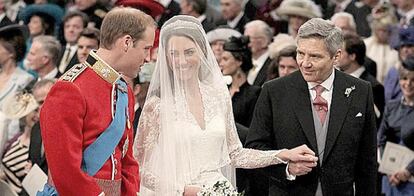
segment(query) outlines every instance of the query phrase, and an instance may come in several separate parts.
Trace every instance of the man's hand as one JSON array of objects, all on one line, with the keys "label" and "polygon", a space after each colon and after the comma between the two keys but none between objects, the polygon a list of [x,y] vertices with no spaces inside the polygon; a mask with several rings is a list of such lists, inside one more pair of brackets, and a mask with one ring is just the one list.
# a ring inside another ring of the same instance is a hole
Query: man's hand
[{"label": "man's hand", "polygon": [[303,161],[312,162],[317,162],[318,158],[316,157],[314,152],[304,144],[295,148],[289,150],[285,150],[279,153],[277,156],[284,161],[297,162]]},{"label": "man's hand", "polygon": [[317,166],[317,162],[301,161],[297,161],[299,162],[289,162],[289,166],[288,170],[291,175],[299,176],[304,175],[305,175],[313,170],[311,169]]},{"label": "man's hand", "polygon": [[277,156],[281,159],[285,161],[289,161],[288,169],[289,173],[289,174],[297,176],[304,175],[308,173],[312,170],[312,168],[316,167],[318,159],[315,155],[315,154],[310,148],[305,145],[301,145],[301,146],[288,150],[287,150],[280,152]]}]

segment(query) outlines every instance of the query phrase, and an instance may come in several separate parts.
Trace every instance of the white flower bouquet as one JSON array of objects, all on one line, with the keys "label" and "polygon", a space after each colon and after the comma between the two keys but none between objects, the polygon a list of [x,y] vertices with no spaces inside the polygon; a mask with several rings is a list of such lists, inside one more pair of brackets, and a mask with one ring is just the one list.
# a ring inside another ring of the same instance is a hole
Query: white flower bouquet
[{"label": "white flower bouquet", "polygon": [[197,196],[242,196],[244,195],[244,191],[243,193],[239,193],[235,190],[232,187],[228,181],[218,181],[211,187],[205,187],[204,185],[200,192],[197,193]]}]

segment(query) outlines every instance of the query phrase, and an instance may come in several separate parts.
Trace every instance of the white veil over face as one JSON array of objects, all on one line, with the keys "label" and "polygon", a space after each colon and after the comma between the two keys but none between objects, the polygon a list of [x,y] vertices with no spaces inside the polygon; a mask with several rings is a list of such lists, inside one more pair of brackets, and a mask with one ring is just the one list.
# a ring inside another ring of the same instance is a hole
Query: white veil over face
[{"label": "white veil over face", "polygon": [[[172,18],[165,23],[161,29],[158,57],[148,92],[147,99],[141,115],[138,131],[134,146],[134,153],[140,164],[141,189],[151,189],[157,195],[180,195],[186,185],[204,185],[203,179],[207,179],[210,172],[215,172],[228,167],[230,163],[229,152],[227,141],[229,129],[235,130],[235,126],[231,106],[231,101],[227,87],[201,24],[195,17],[180,15]],[[227,169],[223,177],[230,178],[234,174],[232,169]],[[212,177],[212,184],[216,183],[216,178]]]}]

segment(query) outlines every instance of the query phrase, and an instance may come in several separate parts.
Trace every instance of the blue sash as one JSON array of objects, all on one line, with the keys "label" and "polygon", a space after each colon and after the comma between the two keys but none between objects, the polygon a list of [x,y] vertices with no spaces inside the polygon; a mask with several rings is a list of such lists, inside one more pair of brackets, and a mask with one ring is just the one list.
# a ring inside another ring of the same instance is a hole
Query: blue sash
[{"label": "blue sash", "polygon": [[[113,120],[106,130],[90,145],[84,150],[82,164],[81,169],[89,174],[87,175],[93,176],[99,171],[107,160],[108,160],[115,148],[119,143],[122,137],[125,130],[127,114],[128,102],[127,87],[126,83],[121,80],[116,81],[117,85],[118,85],[117,92],[116,111]],[[55,188],[47,184],[44,187],[43,191],[39,191],[35,196],[57,196],[58,194]]]}]

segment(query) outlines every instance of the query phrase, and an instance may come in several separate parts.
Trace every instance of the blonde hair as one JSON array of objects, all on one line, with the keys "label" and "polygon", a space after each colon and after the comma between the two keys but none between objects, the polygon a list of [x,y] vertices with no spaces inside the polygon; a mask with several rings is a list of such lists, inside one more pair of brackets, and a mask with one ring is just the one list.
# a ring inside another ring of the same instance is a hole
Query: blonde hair
[{"label": "blonde hair", "polygon": [[388,3],[382,3],[384,4],[379,4],[379,5],[373,8],[372,15],[373,20],[371,24],[371,29],[374,30],[378,28],[386,28],[390,26],[398,24],[398,20],[394,13],[395,12],[393,7]]},{"label": "blonde hair", "polygon": [[151,26],[155,27],[156,23],[152,17],[137,9],[131,8],[114,8],[106,15],[102,23],[101,28],[101,32],[100,37],[101,47],[107,49],[111,49],[116,40],[125,35],[130,35],[133,39],[138,40],[142,38],[147,27]]}]

